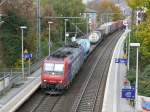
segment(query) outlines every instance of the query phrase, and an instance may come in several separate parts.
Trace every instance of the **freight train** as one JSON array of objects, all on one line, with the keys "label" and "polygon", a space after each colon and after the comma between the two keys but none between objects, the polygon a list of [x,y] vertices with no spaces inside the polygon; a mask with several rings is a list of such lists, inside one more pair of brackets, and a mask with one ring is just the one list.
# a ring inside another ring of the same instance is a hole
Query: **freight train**
[{"label": "freight train", "polygon": [[45,92],[47,92],[51,94],[58,94],[62,93],[62,91],[69,87],[70,83],[71,83],[76,75],[77,74],[88,55],[92,52],[99,43],[108,35],[123,27],[123,21],[121,20],[118,21],[106,23],[100,26],[94,31],[89,34],[87,38],[82,39],[80,38],[76,39],[76,42],[75,42],[71,44],[60,48],[52,54],[45,59],[42,64],[41,81],[41,88],[45,90]]}]

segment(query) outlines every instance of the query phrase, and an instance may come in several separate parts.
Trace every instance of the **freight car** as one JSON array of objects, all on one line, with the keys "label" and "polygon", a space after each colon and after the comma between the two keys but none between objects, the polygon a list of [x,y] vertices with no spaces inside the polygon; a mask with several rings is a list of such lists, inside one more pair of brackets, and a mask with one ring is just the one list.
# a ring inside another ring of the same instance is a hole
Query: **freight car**
[{"label": "freight car", "polygon": [[123,20],[117,20],[119,21],[105,23],[99,26],[95,31],[91,32],[88,38],[91,43],[94,44],[98,42],[99,42],[105,38],[103,37],[105,37],[110,34],[114,32],[119,29],[122,29],[123,27]]}]

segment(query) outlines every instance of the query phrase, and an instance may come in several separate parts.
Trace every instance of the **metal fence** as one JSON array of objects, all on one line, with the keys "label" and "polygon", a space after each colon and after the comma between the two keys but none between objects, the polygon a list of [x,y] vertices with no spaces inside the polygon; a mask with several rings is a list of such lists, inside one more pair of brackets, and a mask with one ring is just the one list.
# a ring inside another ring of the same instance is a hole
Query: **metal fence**
[{"label": "metal fence", "polygon": [[[23,84],[24,79],[22,73],[22,69],[20,68],[12,68],[8,69],[8,68],[6,69],[0,69],[0,95],[2,95],[6,92],[10,90],[12,88],[17,87]],[[38,62],[35,64],[31,65],[31,69],[29,71],[29,68],[25,68],[24,71],[25,78],[26,77],[28,76],[40,68],[41,62],[42,64],[43,58],[42,60]]]},{"label": "metal fence", "polygon": [[14,71],[14,69],[10,70],[12,71],[2,72],[0,72],[0,93],[1,95],[7,91],[20,81],[23,79],[21,74],[23,73],[20,71],[22,69],[15,69],[18,71]]}]

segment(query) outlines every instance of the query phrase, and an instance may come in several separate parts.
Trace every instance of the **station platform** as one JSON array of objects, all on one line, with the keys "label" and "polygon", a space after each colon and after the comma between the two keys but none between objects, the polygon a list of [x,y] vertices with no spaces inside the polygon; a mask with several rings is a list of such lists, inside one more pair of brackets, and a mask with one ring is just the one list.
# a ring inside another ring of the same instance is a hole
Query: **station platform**
[{"label": "station platform", "polygon": [[109,112],[111,110],[113,112],[135,112],[135,111],[134,107],[132,107],[127,99],[123,98],[122,98],[121,94],[122,94],[121,92],[124,87],[124,81],[128,79],[126,79],[127,73],[127,67],[126,63],[122,63],[116,62],[116,59],[122,59],[126,58],[125,55],[124,49],[125,41],[128,36],[129,30],[126,30],[118,41],[116,46],[112,57],[111,62],[109,69],[106,85],[104,97],[103,106],[102,112]]},{"label": "station platform", "polygon": [[18,82],[17,81],[17,85],[16,86],[12,88],[8,91],[7,92],[0,96],[0,112],[13,112],[22,104],[29,98],[40,85],[40,72],[41,70],[40,69],[38,70],[29,76],[25,78],[26,79]]}]

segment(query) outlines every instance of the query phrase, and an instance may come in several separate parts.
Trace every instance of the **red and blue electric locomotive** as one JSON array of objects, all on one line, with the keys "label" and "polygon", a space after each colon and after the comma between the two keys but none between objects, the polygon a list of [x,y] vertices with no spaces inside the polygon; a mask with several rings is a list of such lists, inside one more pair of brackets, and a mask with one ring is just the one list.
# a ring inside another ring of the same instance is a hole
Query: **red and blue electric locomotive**
[{"label": "red and blue electric locomotive", "polygon": [[76,73],[78,72],[84,61],[85,54],[84,49],[81,45],[77,44],[76,45],[66,46],[59,49],[51,55],[46,58],[43,63],[42,68],[41,81],[42,79],[41,87],[50,93],[58,93],[65,89],[66,87],[67,89],[69,85],[75,76]]}]

